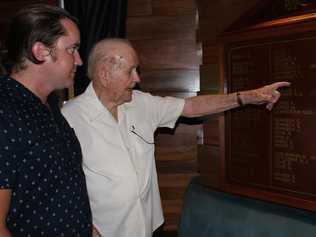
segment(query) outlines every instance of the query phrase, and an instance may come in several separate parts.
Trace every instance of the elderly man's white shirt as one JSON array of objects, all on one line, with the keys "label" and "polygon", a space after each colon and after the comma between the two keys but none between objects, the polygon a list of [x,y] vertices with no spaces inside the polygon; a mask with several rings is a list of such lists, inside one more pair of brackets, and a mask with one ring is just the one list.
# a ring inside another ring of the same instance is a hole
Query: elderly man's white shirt
[{"label": "elderly man's white shirt", "polygon": [[154,132],[157,127],[174,127],[176,121],[181,114],[185,100],[171,97],[159,97],[138,91],[133,91],[132,102],[121,105],[118,109],[118,121],[116,121],[108,110],[99,102],[91,83],[86,91],[76,98],[66,103],[62,111],[69,123],[75,130],[82,148],[83,158],[83,167],[86,177],[88,191],[93,218],[93,222],[104,237],[150,237],[153,231],[163,223],[163,218],[154,155]]}]

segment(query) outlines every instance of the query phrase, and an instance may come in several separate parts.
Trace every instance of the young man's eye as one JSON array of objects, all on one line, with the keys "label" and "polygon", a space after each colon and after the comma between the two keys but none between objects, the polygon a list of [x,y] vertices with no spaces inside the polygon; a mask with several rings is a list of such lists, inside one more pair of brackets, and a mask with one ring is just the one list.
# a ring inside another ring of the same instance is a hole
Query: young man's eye
[{"label": "young man's eye", "polygon": [[74,47],[67,48],[67,52],[70,54],[74,54],[78,49],[78,46],[74,46]]}]

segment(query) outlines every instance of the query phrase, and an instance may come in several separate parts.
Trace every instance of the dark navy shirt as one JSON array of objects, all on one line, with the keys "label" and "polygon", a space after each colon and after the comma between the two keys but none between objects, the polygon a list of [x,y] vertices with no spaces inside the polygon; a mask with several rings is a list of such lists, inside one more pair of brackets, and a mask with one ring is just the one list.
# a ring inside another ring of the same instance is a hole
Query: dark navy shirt
[{"label": "dark navy shirt", "polygon": [[15,80],[8,77],[0,77],[0,189],[12,189],[11,204],[7,219],[7,227],[14,236],[63,236],[67,237],[74,236],[91,236],[91,216],[84,175],[81,165],[82,158],[80,145],[74,133],[60,112],[56,97],[50,96],[48,101],[49,107],[43,104],[39,98]]}]

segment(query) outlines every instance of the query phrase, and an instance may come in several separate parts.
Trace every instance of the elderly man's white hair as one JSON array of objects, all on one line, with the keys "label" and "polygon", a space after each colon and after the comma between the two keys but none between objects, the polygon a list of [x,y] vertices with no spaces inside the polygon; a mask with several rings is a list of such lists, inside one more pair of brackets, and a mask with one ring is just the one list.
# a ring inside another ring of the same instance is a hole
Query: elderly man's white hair
[{"label": "elderly man's white hair", "polygon": [[118,51],[121,46],[128,46],[131,48],[133,48],[129,40],[125,39],[117,38],[106,38],[96,43],[92,49],[89,55],[88,62],[88,66],[87,73],[88,71],[88,76],[92,81],[95,77],[95,73],[97,73],[97,69],[99,65],[105,63],[106,60],[109,60],[109,62],[113,63],[113,67],[117,63],[119,59],[122,59],[121,55],[119,55]]}]

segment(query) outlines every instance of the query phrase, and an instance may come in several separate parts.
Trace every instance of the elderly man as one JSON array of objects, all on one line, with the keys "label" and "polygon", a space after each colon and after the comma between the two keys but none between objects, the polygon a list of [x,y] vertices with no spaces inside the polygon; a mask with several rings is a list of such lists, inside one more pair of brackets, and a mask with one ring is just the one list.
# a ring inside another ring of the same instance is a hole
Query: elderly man
[{"label": "elderly man", "polygon": [[23,8],[12,20],[8,54],[13,64],[12,73],[8,76],[1,76],[0,81],[0,213],[0,237],[6,237],[13,236],[17,237],[36,236],[75,236],[90,237],[92,230],[92,221],[85,179],[81,164],[82,158],[80,145],[73,131],[69,126],[59,110],[57,97],[52,94],[54,90],[68,87],[73,84],[74,75],[77,66],[83,64],[77,50],[80,43],[80,34],[75,21],[67,12],[57,7],[45,5],[33,5]]},{"label": "elderly man", "polygon": [[88,74],[92,81],[85,92],[67,103],[62,111],[69,123],[74,128],[82,147],[83,155],[83,164],[93,217],[93,223],[103,236],[120,237],[147,237],[152,236],[152,232],[163,223],[163,217],[157,179],[154,155],[154,133],[157,127],[173,127],[180,116],[193,117],[216,113],[237,107],[244,104],[258,104],[267,103],[268,109],[272,109],[274,103],[276,103],[280,95],[277,89],[283,86],[289,86],[287,82],[275,83],[258,89],[225,95],[212,95],[200,96],[184,99],[154,96],[133,89],[140,80],[137,70],[139,63],[137,54],[129,42],[121,39],[105,39],[96,44],[89,57]]}]

